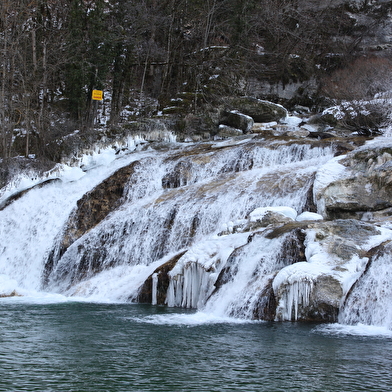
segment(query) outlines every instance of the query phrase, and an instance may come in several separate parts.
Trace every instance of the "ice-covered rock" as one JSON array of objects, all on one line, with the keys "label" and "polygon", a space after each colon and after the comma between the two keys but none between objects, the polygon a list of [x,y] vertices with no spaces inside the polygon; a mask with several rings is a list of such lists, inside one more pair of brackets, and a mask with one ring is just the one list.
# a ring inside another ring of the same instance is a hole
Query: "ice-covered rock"
[{"label": "ice-covered rock", "polygon": [[377,228],[370,224],[354,220],[338,220],[330,222],[315,222],[308,225],[306,231],[305,248],[306,262],[301,262],[290,265],[280,270],[273,281],[273,287],[277,302],[276,319],[281,320],[313,320],[336,321],[341,304],[352,286],[365,270],[368,260],[367,252],[372,248],[392,238],[392,230]]},{"label": "ice-covered rock", "polygon": [[293,208],[285,206],[279,206],[275,207],[261,207],[256,209],[249,214],[248,218],[248,222],[244,230],[246,231],[255,230],[259,228],[266,227],[271,225],[275,225],[284,224],[289,222],[294,221],[297,216],[297,212]]},{"label": "ice-covered rock", "polygon": [[291,219],[291,220],[295,220],[297,216],[297,213],[293,208],[285,206],[278,206],[276,207],[261,207],[254,210],[249,214],[249,218],[250,222],[255,222],[259,220],[262,220],[264,216],[270,212],[278,214]]}]

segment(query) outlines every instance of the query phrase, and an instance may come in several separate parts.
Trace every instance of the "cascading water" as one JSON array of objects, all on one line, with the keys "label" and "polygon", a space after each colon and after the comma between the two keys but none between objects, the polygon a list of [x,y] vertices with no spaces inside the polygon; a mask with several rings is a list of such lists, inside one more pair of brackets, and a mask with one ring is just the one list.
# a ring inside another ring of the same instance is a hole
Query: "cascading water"
[{"label": "cascading water", "polygon": [[[16,281],[21,288],[40,290],[45,261],[61,240],[67,220],[77,201],[88,191],[120,167],[138,161],[134,173],[125,188],[122,204],[101,222],[68,247],[54,262],[47,280],[47,290],[65,293],[87,295],[100,292],[90,280],[88,290],[76,285],[81,281],[96,278],[97,273],[108,274],[108,270],[118,268],[122,276],[130,266],[150,266],[166,255],[187,247],[219,231],[223,225],[240,220],[256,207],[274,205],[288,205],[299,211],[303,210],[315,170],[320,163],[331,158],[333,151],[332,147],[314,147],[304,144],[267,144],[252,140],[244,140],[237,144],[208,144],[166,151],[136,152],[115,160],[109,166],[83,162],[86,173],[78,172],[81,178],[71,177],[72,181],[57,182],[40,189],[34,189],[1,211],[1,236],[2,240],[1,273]],[[171,177],[181,177],[178,183],[171,184]],[[187,168],[178,172],[179,165]]]},{"label": "cascading water", "polygon": [[[114,301],[123,301],[137,298],[139,288],[150,275],[152,280],[152,303],[158,303],[157,292],[162,276],[157,269],[177,254],[184,253],[169,273],[166,301],[166,305],[202,309],[206,312],[243,318],[273,319],[277,308],[282,319],[297,319],[300,306],[306,306],[316,280],[294,282],[286,288],[277,305],[275,296],[279,289],[277,282],[283,282],[281,273],[276,281],[278,272],[296,262],[305,260],[297,255],[292,259],[285,248],[287,242],[293,250],[301,247],[291,239],[293,232],[270,237],[270,229],[262,227],[253,232],[250,213],[257,208],[285,206],[301,213],[311,206],[312,185],[318,168],[334,156],[334,148],[330,145],[276,141],[266,141],[250,138],[237,141],[188,145],[173,144],[169,147],[130,152],[119,157],[111,156],[109,165],[95,162],[83,162],[84,172],[74,169],[76,174],[39,188],[33,189],[0,211],[0,233],[2,240],[0,252],[0,273],[4,284],[22,294],[32,290],[43,290],[73,296]],[[104,193],[97,193],[99,200],[93,200],[95,187],[115,175],[118,168],[130,167],[129,174],[121,188],[123,192],[102,215],[91,224],[85,224],[81,210],[99,210],[107,207]]]},{"label": "cascading water", "polygon": [[218,280],[219,289],[211,298],[206,307],[206,311],[223,315],[229,315],[235,317],[251,319],[254,318],[267,318],[259,316],[269,316],[262,314],[263,309],[259,310],[261,302],[270,300],[271,292],[271,281],[278,270],[286,265],[287,261],[282,254],[282,245],[287,237],[271,240],[260,234],[253,236],[252,241],[236,250],[225,265],[225,269]]},{"label": "cascading water", "polygon": [[0,212],[0,273],[5,281],[11,278],[19,293],[25,290],[40,290],[45,259],[54,243],[58,232],[62,230],[71,212],[75,207],[77,200],[85,193],[111,174],[118,168],[136,159],[137,155],[131,155],[115,160],[115,151],[106,154],[92,155],[81,161],[85,165],[99,166],[85,173],[80,169],[67,167],[61,174],[62,181],[53,182],[41,188],[33,188],[20,198],[12,203]]},{"label": "cascading water", "polygon": [[[306,145],[282,146],[278,149],[244,144],[227,148],[206,148],[202,155],[198,146],[197,156],[192,147],[178,153],[158,153],[152,158],[146,158],[140,161],[126,188],[122,205],[106,217],[106,219],[72,244],[56,262],[50,274],[48,286],[51,290],[66,292],[80,280],[84,281],[98,272],[122,265],[134,266],[139,265],[150,265],[166,255],[188,247],[217,232],[225,223],[242,219],[257,206],[288,205],[300,211],[304,208],[314,172],[321,159],[331,158],[332,149],[311,148]],[[181,162],[186,162],[187,171],[180,173],[186,185],[175,188],[167,187],[170,181],[163,180],[171,177]]]},{"label": "cascading water", "polygon": [[367,269],[354,285],[346,300],[339,318],[339,323],[352,325],[363,324],[387,327],[388,329],[392,329],[392,309],[390,305],[392,300],[392,285],[391,256],[392,246],[390,242],[383,250],[372,257]]}]

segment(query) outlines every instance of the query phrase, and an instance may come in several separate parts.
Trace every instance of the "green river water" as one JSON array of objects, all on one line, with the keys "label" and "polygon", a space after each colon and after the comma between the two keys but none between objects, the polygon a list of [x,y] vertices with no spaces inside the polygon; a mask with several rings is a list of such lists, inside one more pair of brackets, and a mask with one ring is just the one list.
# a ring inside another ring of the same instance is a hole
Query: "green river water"
[{"label": "green river water", "polygon": [[185,391],[363,391],[390,391],[392,387],[392,336],[358,336],[341,333],[324,326],[293,323],[240,323],[206,319],[194,312],[150,306],[122,304],[99,304],[79,302],[68,302],[49,304],[31,304],[3,298],[0,302],[0,391]]}]

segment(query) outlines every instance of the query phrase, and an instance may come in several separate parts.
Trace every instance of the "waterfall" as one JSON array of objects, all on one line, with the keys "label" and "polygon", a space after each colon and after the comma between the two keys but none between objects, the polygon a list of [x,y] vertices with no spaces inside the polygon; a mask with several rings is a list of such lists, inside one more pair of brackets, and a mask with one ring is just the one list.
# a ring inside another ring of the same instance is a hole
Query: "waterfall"
[{"label": "waterfall", "polygon": [[265,147],[252,141],[224,148],[217,148],[211,145],[186,147],[180,150],[159,152],[139,160],[126,187],[122,204],[99,224],[73,243],[54,264],[48,280],[48,289],[65,293],[78,281],[85,280],[106,269],[122,265],[149,265],[167,255],[189,247],[218,232],[223,225],[241,220],[258,206],[287,205],[299,211],[304,209],[315,171],[320,162],[328,160],[334,152],[332,148],[312,148],[308,145],[271,146]]},{"label": "waterfall", "polygon": [[[60,180],[48,183],[44,186],[33,188],[22,196],[0,211],[0,274],[5,279],[10,279],[16,282],[14,289],[17,289],[19,293],[42,289],[42,277],[45,261],[56,240],[58,233],[62,231],[67,220],[72,211],[76,206],[76,202],[88,191],[110,175],[118,168],[133,161],[145,153],[138,153],[116,157],[115,151],[103,151],[102,153],[85,156],[82,160],[82,165],[91,166],[90,170],[84,172],[79,167],[60,166],[54,176]],[[16,190],[7,189],[2,198],[12,195]],[[23,189],[25,180],[15,185]]]},{"label": "waterfall", "polygon": [[262,234],[253,236],[250,242],[236,249],[227,262],[218,282],[218,288],[206,305],[205,311],[221,315],[229,315],[235,317],[253,319],[262,315],[258,313],[261,308],[261,303],[268,301],[271,294],[268,289],[274,276],[279,269],[284,267],[288,261],[282,254],[282,245],[287,237],[276,239],[268,239]]},{"label": "waterfall", "polygon": [[[260,302],[272,297],[271,284],[274,274],[286,263],[280,256],[281,242],[257,236],[249,242],[249,233],[241,233],[241,228],[250,212],[259,207],[287,206],[301,213],[306,209],[315,174],[318,167],[333,157],[334,149],[331,145],[270,141],[250,138],[236,141],[189,145],[175,144],[145,151],[129,151],[101,162],[98,157],[83,163],[83,171],[67,180],[60,176],[61,181],[31,190],[0,212],[0,233],[2,241],[0,251],[0,274],[10,281],[16,280],[18,290],[43,290],[63,294],[117,300],[134,298],[140,285],[170,255],[183,250],[187,251],[171,272],[167,298],[167,305],[197,308],[207,306],[218,312],[252,318]],[[83,203],[83,197],[119,169],[133,165],[122,196],[112,210],[98,222],[76,236],[69,234],[75,224],[74,218]],[[231,278],[217,290],[215,285],[220,273],[231,264]],[[229,230],[234,234],[216,236],[224,230]],[[153,280],[153,294],[156,290],[158,275]],[[229,256],[236,251],[237,256]]]},{"label": "waterfall", "polygon": [[382,250],[372,257],[367,268],[363,274],[354,285],[347,298],[339,317],[339,322],[343,324],[353,325],[362,324],[386,327],[392,330],[392,310],[391,306],[392,298],[392,279],[391,258],[392,246],[390,242]]}]

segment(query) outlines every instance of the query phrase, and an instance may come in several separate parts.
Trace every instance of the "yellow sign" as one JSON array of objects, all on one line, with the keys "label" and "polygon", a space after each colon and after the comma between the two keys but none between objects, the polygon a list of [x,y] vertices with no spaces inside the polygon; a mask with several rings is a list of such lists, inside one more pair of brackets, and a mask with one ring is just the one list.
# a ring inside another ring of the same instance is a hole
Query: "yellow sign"
[{"label": "yellow sign", "polygon": [[95,100],[103,100],[103,91],[101,90],[93,90],[92,93],[92,99]]}]

